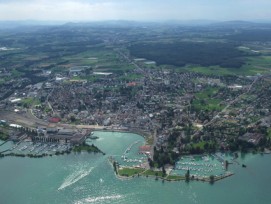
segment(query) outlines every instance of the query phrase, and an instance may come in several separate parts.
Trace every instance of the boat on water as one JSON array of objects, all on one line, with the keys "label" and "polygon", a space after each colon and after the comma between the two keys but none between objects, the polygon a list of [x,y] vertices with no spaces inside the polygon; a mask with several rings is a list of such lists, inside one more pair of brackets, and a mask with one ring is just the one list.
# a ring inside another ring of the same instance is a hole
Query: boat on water
[{"label": "boat on water", "polygon": [[96,136],[95,137],[94,132],[91,132],[89,136],[90,139],[95,140],[93,139],[97,139],[100,138]]},{"label": "boat on water", "polygon": [[22,151],[26,150],[28,147],[26,145],[21,148],[18,150]]},{"label": "boat on water", "polygon": [[98,137],[93,135],[92,134],[89,138],[93,140],[100,138]]}]

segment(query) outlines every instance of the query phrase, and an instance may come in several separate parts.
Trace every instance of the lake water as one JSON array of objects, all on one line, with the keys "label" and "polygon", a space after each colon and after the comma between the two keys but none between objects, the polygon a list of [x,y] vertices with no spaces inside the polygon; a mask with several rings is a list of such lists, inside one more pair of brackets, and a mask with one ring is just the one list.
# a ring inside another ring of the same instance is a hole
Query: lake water
[{"label": "lake water", "polygon": [[55,203],[60,204],[65,203],[69,204],[98,203],[109,203],[130,204],[141,203],[145,204],[160,203],[208,204],[215,203],[226,204],[230,203],[247,204],[270,204],[271,196],[271,155],[247,155],[243,158],[239,157],[240,164],[245,163],[248,168],[243,168],[239,165],[234,165],[230,166],[230,171],[235,172],[234,176],[227,178],[212,185],[208,183],[196,182],[184,183],[186,182],[167,182],[157,181],[153,178],[145,178],[141,177],[127,180],[120,180],[115,177],[112,167],[108,161],[108,156],[112,155],[119,156],[124,152],[127,147],[136,141],[140,144],[145,141],[140,135],[125,133],[95,132],[99,139],[92,142],[107,154],[106,155],[85,153],[41,158],[24,158],[10,157],[0,158],[0,204],[32,204]]}]

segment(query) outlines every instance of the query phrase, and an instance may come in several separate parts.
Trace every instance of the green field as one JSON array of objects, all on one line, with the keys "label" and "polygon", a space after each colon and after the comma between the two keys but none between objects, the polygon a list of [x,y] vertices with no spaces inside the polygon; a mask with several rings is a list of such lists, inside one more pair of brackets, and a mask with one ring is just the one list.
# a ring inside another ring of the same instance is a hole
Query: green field
[{"label": "green field", "polygon": [[171,180],[183,180],[186,178],[183,176],[173,175],[169,175],[169,177],[168,175],[166,179]]},{"label": "green field", "polygon": [[128,177],[136,175],[141,173],[145,171],[145,169],[139,168],[122,168],[118,170],[118,174],[121,176],[126,176]]},{"label": "green field", "polygon": [[230,75],[255,75],[259,73],[259,74],[270,73],[271,69],[271,56],[257,56],[253,57],[248,57],[246,61],[246,64],[239,68],[224,68],[217,66],[211,66],[207,67],[199,66],[195,66],[189,65],[183,68],[187,71],[191,71],[208,75],[210,75],[208,74],[221,76]]},{"label": "green field", "polygon": [[156,176],[161,177],[163,176],[163,172],[161,171],[147,170],[140,168],[121,168],[118,170],[118,174],[121,176],[124,176],[129,177],[134,176],[140,174],[144,175],[145,176]]},{"label": "green field", "polygon": [[267,130],[268,134],[268,136],[271,140],[271,128],[268,128],[268,132]]},{"label": "green field", "polygon": [[0,78],[0,85],[4,83],[6,81],[2,78]]},{"label": "green field", "polygon": [[163,172],[161,171],[148,170],[144,172],[143,175],[148,176],[156,176],[157,174],[158,177],[162,177],[163,176]]},{"label": "green field", "polygon": [[199,149],[204,150],[205,148],[203,147],[207,144],[208,144],[207,149],[210,145],[214,145],[215,144],[211,142],[201,141],[202,142],[194,143],[191,145],[193,148],[201,148]]},{"label": "green field", "polygon": [[1,131],[0,129],[0,140],[3,140],[4,141],[8,139],[9,137],[8,133],[5,131]]},{"label": "green field", "polygon": [[93,145],[83,144],[82,145],[76,146],[73,148],[73,151],[78,152],[84,151],[97,153],[101,152],[97,147],[92,144]]},{"label": "green field", "polygon": [[27,106],[28,107],[38,105],[40,104],[40,101],[36,98],[28,97],[30,98],[26,98],[22,99],[21,103],[22,103],[23,106]]},{"label": "green field", "polygon": [[196,110],[200,111],[201,110],[205,110],[212,111],[214,110],[219,111],[223,109],[223,106],[219,104],[223,101],[221,99],[213,98],[212,97],[218,92],[218,88],[214,88],[210,87],[205,90],[201,91],[201,92],[196,94],[196,98],[193,102],[192,105],[195,109]]},{"label": "green field", "polygon": [[82,52],[75,55],[70,56],[66,56],[62,58],[62,60],[67,62],[62,65],[63,66],[71,67],[74,66],[90,66],[92,67],[94,71],[104,71],[111,72],[124,71],[129,70],[134,68],[134,66],[126,62],[120,60],[118,55],[113,49],[103,48],[94,48],[84,52]]}]

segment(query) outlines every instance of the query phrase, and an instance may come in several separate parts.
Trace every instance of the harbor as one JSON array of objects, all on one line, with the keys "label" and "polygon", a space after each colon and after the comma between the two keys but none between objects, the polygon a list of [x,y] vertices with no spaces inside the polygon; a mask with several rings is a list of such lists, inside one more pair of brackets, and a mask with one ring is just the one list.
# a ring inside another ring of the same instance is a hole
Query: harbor
[{"label": "harbor", "polygon": [[70,151],[72,147],[70,144],[47,143],[36,142],[36,143],[29,141],[23,141],[16,143],[9,141],[1,147],[1,153],[5,153],[5,155],[11,155],[9,154],[16,155],[35,156],[48,155],[52,155],[64,152]]},{"label": "harbor", "polygon": [[215,177],[216,178],[222,177],[226,175],[233,174],[230,172],[226,170],[225,164],[226,160],[229,161],[233,159],[234,158],[229,155],[221,154],[222,153],[218,153],[209,155],[186,156],[181,158],[175,165],[171,172],[171,175],[180,176],[185,176],[188,170],[192,178],[203,179],[209,178],[211,175]]},{"label": "harbor", "polygon": [[[138,146],[144,144],[144,139],[138,135],[125,133],[94,132],[99,138],[92,141],[88,138],[87,143],[93,141],[94,145],[106,152],[106,156],[99,154],[90,154],[82,152],[81,154],[72,153],[68,155],[48,157],[37,159],[13,157],[5,157],[0,159],[0,179],[3,184],[0,188],[0,197],[1,203],[11,204],[22,203],[87,203],[86,198],[93,203],[169,203],[175,204],[182,202],[187,204],[204,203],[219,203],[223,204],[232,203],[245,203],[250,204],[255,203],[268,204],[270,201],[270,184],[265,181],[270,181],[270,155],[259,155],[248,154],[244,157],[239,156],[236,160],[241,164],[245,163],[248,168],[242,168],[241,165],[234,164],[229,166],[229,170],[235,174],[235,175],[217,182],[213,185],[201,182],[163,182],[155,179],[155,175],[148,178],[145,176],[136,177],[133,179],[117,179],[111,165],[108,161],[109,155],[115,155],[114,157],[124,164],[132,164],[123,161],[121,157],[127,148],[137,141],[141,141],[132,146],[131,150],[127,154],[128,158],[139,158],[143,156],[138,154]],[[209,155],[209,160],[195,156],[181,159],[179,162],[193,162],[200,164],[217,164],[217,168],[223,168],[219,161]],[[30,151],[33,146],[27,143],[22,143],[14,150],[17,151],[25,145],[30,146],[23,151]],[[0,147],[1,150],[12,147],[12,143],[8,142]],[[187,164],[192,168],[204,168],[201,166],[193,165]],[[221,154],[222,158],[228,159],[227,155]],[[19,201],[14,199],[14,194],[16,194]],[[43,146],[38,146],[32,153]],[[46,196],[42,193],[46,191]]]},{"label": "harbor", "polygon": [[141,168],[145,168],[147,164],[146,164],[148,161],[148,155],[143,154],[139,154],[139,147],[145,143],[139,140],[130,144],[121,155],[114,155],[112,156],[116,162],[117,162],[120,167],[128,167]]}]

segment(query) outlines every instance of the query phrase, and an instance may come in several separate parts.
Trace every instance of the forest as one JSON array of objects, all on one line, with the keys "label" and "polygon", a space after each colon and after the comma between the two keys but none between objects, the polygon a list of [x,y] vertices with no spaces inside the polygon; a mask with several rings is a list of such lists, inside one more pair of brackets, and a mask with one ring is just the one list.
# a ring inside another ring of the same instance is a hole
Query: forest
[{"label": "forest", "polygon": [[207,66],[220,65],[218,66],[229,68],[238,68],[242,66],[245,62],[245,57],[249,56],[250,54],[241,51],[237,49],[238,44],[234,43],[230,43],[210,42],[207,43],[203,42],[187,42],[165,43],[156,42],[154,43],[140,43],[132,45],[129,48],[131,55],[137,57],[144,58],[155,61],[159,65],[163,64],[165,65],[184,66],[188,64]]},{"label": "forest", "polygon": [[268,28],[264,29],[260,29],[248,30],[243,30],[240,32],[239,33],[227,36],[224,37],[227,38],[227,39],[242,42],[266,42],[271,41],[271,29],[267,29]]}]

